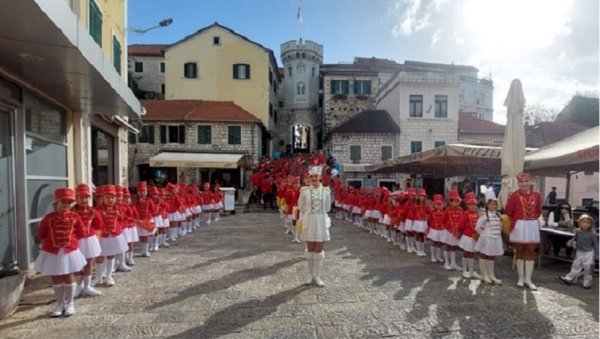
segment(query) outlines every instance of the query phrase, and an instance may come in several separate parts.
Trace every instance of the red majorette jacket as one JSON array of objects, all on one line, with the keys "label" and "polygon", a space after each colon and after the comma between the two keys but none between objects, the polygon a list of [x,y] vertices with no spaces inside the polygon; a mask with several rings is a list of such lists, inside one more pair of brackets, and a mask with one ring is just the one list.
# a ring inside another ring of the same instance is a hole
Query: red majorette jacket
[{"label": "red majorette jacket", "polygon": [[83,206],[77,205],[73,208],[73,212],[77,214],[81,219],[83,223],[83,231],[84,229],[83,237],[86,238],[92,236],[96,236],[96,231],[100,229],[100,225],[101,221],[100,216],[97,210],[88,206]]},{"label": "red majorette jacket", "polygon": [[76,213],[70,212],[52,212],[43,217],[38,230],[38,236],[42,241],[42,250],[51,253],[57,254],[62,247],[65,253],[69,253],[78,249],[78,239],[84,237],[84,226],[82,220]]}]

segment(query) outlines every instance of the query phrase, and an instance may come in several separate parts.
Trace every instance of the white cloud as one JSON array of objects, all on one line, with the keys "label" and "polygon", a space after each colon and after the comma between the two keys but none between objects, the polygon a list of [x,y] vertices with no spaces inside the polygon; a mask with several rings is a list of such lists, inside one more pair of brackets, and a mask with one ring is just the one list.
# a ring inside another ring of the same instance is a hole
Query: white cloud
[{"label": "white cloud", "polygon": [[432,13],[441,11],[442,8],[449,0],[428,0],[424,1],[420,0],[396,0],[389,2],[388,8],[388,16],[392,18],[395,22],[391,32],[395,37],[402,36],[409,36],[430,26],[430,20]]},{"label": "white cloud", "polygon": [[432,36],[430,46],[430,48],[434,48],[438,43],[440,41],[442,33],[442,31],[441,29],[437,29]]}]

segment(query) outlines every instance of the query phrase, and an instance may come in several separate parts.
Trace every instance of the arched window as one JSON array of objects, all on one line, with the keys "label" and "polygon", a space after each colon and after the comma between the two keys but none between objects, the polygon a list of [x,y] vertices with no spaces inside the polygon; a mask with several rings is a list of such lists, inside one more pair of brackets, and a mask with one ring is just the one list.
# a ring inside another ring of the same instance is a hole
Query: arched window
[{"label": "arched window", "polygon": [[297,85],[297,95],[305,95],[305,84],[303,82],[299,82]]}]

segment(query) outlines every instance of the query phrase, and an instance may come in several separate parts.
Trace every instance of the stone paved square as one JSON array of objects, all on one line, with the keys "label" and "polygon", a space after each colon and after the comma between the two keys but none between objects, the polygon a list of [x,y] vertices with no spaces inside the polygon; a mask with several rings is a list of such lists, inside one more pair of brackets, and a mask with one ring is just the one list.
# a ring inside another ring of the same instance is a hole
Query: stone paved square
[{"label": "stone paved square", "polygon": [[116,287],[101,287],[104,296],[93,298],[77,298],[76,303],[77,314],[70,318],[51,319],[49,314],[53,307],[53,295],[48,278],[38,276],[28,281],[24,298],[16,314],[0,322],[0,338],[330,338],[598,338],[598,281],[595,275],[594,289],[586,290],[578,286],[565,286],[557,277],[569,270],[569,265],[543,261],[541,270],[537,267],[533,277],[540,290],[533,292],[516,287],[516,272],[511,270],[511,257],[505,256],[497,264],[498,277],[505,283],[501,286],[489,286],[474,280],[463,279],[457,271],[445,271],[440,264],[432,264],[427,257],[419,257],[400,251],[384,240],[344,221],[334,220],[331,230],[332,241],[327,243],[323,277],[326,288],[304,286],[306,263],[303,256],[303,245],[292,244],[277,214],[261,213],[238,213],[206,226],[147,258],[137,258],[133,272],[115,274]]}]

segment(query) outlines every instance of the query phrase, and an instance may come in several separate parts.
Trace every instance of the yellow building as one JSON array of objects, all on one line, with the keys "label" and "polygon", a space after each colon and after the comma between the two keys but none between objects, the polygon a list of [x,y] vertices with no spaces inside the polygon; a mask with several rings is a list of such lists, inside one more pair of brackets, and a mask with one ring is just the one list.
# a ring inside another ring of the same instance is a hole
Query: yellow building
[{"label": "yellow building", "polygon": [[0,194],[0,269],[15,261],[22,270],[30,268],[39,251],[36,235],[39,223],[44,215],[53,210],[53,193],[56,188],[86,183],[96,186],[109,183],[127,185],[127,128],[134,129],[128,122],[129,118],[140,118],[143,108],[126,84],[126,34],[127,0],[20,0],[3,2],[0,10],[0,78]]},{"label": "yellow building", "polygon": [[276,60],[271,50],[217,23],[215,23],[171,45],[165,51],[166,70],[165,75],[166,99],[193,99],[223,101],[232,101],[261,120],[266,129],[262,139],[262,154],[269,154],[272,149],[269,131],[273,131],[277,119],[278,95],[279,86],[281,81]]}]

